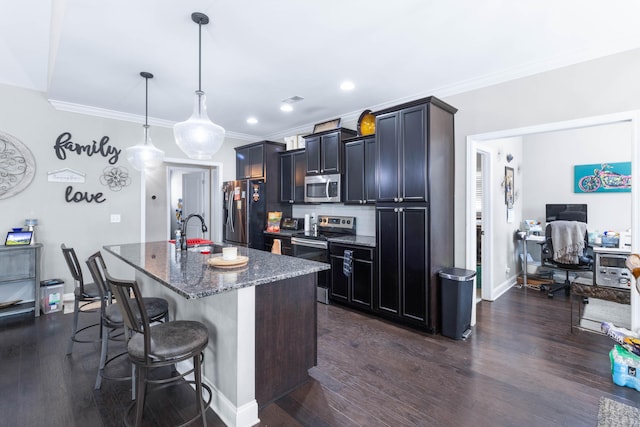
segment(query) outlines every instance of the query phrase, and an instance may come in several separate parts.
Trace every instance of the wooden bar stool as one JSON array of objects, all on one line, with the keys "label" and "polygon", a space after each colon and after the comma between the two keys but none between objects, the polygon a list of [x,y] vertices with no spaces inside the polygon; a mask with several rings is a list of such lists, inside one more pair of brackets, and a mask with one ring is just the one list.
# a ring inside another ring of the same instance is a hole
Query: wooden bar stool
[{"label": "wooden bar stool", "polygon": [[[137,397],[125,414],[125,424],[130,426],[128,413],[136,406],[135,425],[141,426],[148,383],[160,384],[149,392],[162,390],[170,383],[181,379],[195,385],[196,408],[199,408],[199,413],[181,425],[186,425],[201,417],[203,423],[206,427],[206,410],[210,405],[213,396],[210,387],[202,382],[202,365],[204,358],[204,350],[208,344],[209,336],[207,327],[201,322],[181,320],[150,325],[150,318],[144,305],[142,296],[136,281],[130,281],[115,279],[105,272],[106,279],[122,311],[125,325],[134,333],[129,340],[127,346],[129,357],[135,366]],[[158,379],[150,379],[148,374],[151,369],[175,364],[192,358],[193,369],[173,377]],[[209,396],[206,403],[203,398],[203,389],[207,390]],[[184,376],[194,373],[194,379],[187,381]]]}]

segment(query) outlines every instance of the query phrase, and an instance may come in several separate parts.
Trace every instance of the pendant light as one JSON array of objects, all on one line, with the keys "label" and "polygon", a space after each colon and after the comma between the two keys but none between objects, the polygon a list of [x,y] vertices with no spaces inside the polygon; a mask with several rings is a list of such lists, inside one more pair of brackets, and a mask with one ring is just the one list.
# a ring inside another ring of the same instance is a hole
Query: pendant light
[{"label": "pendant light", "polygon": [[184,153],[189,157],[193,159],[205,160],[209,159],[221,148],[225,135],[225,130],[220,126],[212,122],[209,118],[206,111],[206,96],[201,87],[201,55],[202,49],[201,36],[202,25],[209,24],[209,18],[204,13],[194,12],[191,16],[192,20],[199,25],[199,45],[198,49],[199,73],[198,89],[195,93],[195,102],[193,114],[188,120],[174,124],[174,134],[177,144]]},{"label": "pendant light", "polygon": [[134,146],[126,148],[127,159],[137,171],[143,171],[146,169],[151,169],[160,166],[164,159],[164,152],[154,146],[149,136],[148,113],[148,79],[153,78],[153,74],[146,72],[141,72],[140,74],[145,80],[145,118],[143,142]]}]

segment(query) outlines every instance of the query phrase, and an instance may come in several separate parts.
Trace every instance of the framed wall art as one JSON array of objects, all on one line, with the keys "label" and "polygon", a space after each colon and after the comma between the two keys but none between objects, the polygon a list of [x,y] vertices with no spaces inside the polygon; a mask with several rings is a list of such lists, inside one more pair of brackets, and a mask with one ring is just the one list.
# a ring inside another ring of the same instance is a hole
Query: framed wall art
[{"label": "framed wall art", "polygon": [[579,165],[574,166],[574,193],[580,193],[624,192],[631,192],[631,162],[620,162],[618,163],[606,163]]},{"label": "framed wall art", "polygon": [[513,206],[514,202],[514,195],[515,191],[514,184],[514,169],[510,167],[506,166],[505,169],[504,187],[505,193],[505,203],[510,210]]}]

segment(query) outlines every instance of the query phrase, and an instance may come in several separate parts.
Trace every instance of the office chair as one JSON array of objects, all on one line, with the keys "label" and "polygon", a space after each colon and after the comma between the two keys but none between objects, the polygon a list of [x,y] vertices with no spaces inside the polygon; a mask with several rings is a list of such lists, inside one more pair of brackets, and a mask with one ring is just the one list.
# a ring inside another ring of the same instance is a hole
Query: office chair
[{"label": "office chair", "polygon": [[[541,265],[554,269],[563,270],[566,274],[564,283],[557,286],[552,286],[548,288],[547,296],[551,299],[556,291],[565,290],[565,295],[569,296],[571,284],[569,277],[570,272],[581,271],[593,271],[593,256],[589,253],[588,236],[585,223],[584,228],[584,248],[571,259],[570,262],[565,262],[554,259],[554,243],[552,237],[552,223],[548,223],[545,229],[545,241],[541,243]],[[568,219],[555,222],[556,226],[565,227],[580,227],[576,223],[583,223],[583,221]],[[568,212],[563,218],[581,218],[583,213],[579,212],[573,213]]]}]

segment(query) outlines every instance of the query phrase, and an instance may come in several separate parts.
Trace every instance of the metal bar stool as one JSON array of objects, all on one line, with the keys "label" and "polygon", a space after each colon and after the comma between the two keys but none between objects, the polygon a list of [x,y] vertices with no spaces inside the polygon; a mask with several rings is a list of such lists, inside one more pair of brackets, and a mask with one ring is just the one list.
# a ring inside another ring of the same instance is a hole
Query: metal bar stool
[{"label": "metal bar stool", "polygon": [[[135,426],[141,426],[148,383],[160,384],[149,392],[161,390],[180,379],[195,385],[196,407],[200,409],[199,413],[180,426],[184,426],[201,417],[203,423],[206,427],[206,410],[210,405],[213,396],[210,387],[202,382],[202,365],[204,358],[203,352],[207,345],[209,337],[207,327],[200,322],[183,320],[173,321],[151,325],[137,282],[114,279],[105,271],[106,279],[123,313],[125,325],[134,333],[128,341],[127,350],[130,358],[136,369],[137,395],[136,401],[132,403],[125,414],[125,424],[130,425],[128,416],[132,408],[136,406]],[[157,379],[149,379],[149,369],[172,365],[192,358],[193,368],[186,372],[169,378]],[[203,389],[207,390],[209,396],[206,403],[203,398]],[[185,376],[194,373],[194,379],[186,381]]]},{"label": "metal bar stool", "polygon": [[[105,367],[114,360],[127,354],[126,350],[107,359],[109,340],[128,339],[129,334],[125,327],[121,310],[118,303],[113,300],[111,291],[106,281],[105,274],[107,269],[100,250],[89,257],[86,262],[95,284],[96,284],[101,297],[101,322],[100,326],[101,350],[99,366],[94,389],[100,389],[102,379],[115,380],[130,380],[133,376],[113,376],[105,373]],[[161,298],[143,298],[143,303],[151,322],[168,321],[168,300]],[[135,399],[135,382],[132,386],[132,399]],[[118,333],[119,329],[124,332]]]},{"label": "metal bar stool", "polygon": [[95,342],[99,339],[81,339],[77,337],[78,334],[92,327],[99,326],[99,322],[93,323],[78,330],[78,319],[79,313],[95,313],[99,310],[97,308],[87,309],[82,308],[88,305],[100,301],[100,294],[95,283],[84,283],[82,270],[74,249],[66,247],[65,244],[61,244],[62,252],[75,283],[74,294],[74,309],[72,331],[68,344],[66,354],[68,355],[72,353],[73,345],[74,342],[83,343],[90,343]]}]

